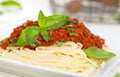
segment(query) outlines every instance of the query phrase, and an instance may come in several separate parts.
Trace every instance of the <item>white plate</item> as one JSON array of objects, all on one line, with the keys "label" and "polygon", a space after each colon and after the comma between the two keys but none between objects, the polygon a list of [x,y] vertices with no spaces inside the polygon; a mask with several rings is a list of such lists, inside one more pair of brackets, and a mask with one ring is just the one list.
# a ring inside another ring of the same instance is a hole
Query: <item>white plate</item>
[{"label": "white plate", "polygon": [[[9,72],[15,74],[24,75],[22,76],[27,75],[28,77],[32,76],[30,77],[86,77],[88,76],[84,76],[79,74],[75,74],[60,70],[52,69],[50,68],[37,66],[23,63],[14,61],[1,58],[0,59],[0,70]],[[110,48],[116,55],[117,56],[107,62],[102,66],[96,70],[96,72],[92,75],[87,77],[105,77],[105,76],[110,70],[111,69],[119,62],[120,54],[119,55],[120,49],[120,43],[119,39],[120,39],[119,33],[115,32],[109,32],[105,30],[106,31],[103,31],[99,29],[93,28],[95,27],[90,26],[89,28],[93,31],[91,32],[95,32],[94,33],[99,35],[106,39],[106,42],[107,44]],[[13,29],[14,28],[17,26],[18,26],[24,23],[24,21],[25,23],[27,19],[34,19],[32,18],[25,18],[17,22],[9,24],[1,25],[0,26],[0,40],[8,36],[9,36]]]}]

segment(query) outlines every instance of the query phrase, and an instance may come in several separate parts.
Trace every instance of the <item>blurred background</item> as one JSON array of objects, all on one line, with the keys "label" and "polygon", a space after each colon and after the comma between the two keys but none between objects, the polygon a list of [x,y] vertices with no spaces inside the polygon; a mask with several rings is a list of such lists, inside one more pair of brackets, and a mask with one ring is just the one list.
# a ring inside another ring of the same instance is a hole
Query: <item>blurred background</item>
[{"label": "blurred background", "polygon": [[56,14],[60,13],[68,15],[72,17],[76,17],[80,19],[82,21],[93,22],[112,23],[120,23],[120,0],[51,0],[50,2],[53,13],[58,13]]},{"label": "blurred background", "polygon": [[120,0],[43,0],[23,0],[0,0],[0,24],[3,23],[11,21],[25,17],[34,16],[34,17],[37,16],[39,10],[41,9],[46,14],[44,15],[58,14],[62,14],[69,15],[71,17],[75,17],[79,18],[80,21],[87,22],[103,23],[118,24],[120,23]]},{"label": "blurred background", "polygon": [[[0,0],[0,26],[4,25],[2,24],[7,24],[18,21],[25,18],[37,18],[40,9],[41,10],[42,10],[47,17],[47,15],[58,14],[63,14],[67,15],[71,17],[75,17],[79,19],[81,21],[86,23],[88,27],[89,26],[93,26],[91,27],[94,28],[102,30],[106,30],[110,32],[114,31],[115,32],[120,32],[120,0]],[[120,77],[120,63],[112,69],[108,74],[106,77]],[[0,77],[19,77],[21,76],[17,76],[5,73],[6,72],[0,72]]]}]

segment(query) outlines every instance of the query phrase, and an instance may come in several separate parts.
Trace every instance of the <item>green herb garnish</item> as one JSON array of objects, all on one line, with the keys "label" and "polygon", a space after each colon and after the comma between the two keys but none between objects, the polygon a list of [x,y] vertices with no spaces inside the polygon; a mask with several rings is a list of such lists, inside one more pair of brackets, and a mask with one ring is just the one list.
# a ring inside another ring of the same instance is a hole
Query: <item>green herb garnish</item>
[{"label": "green herb garnish", "polygon": [[49,41],[49,38],[47,30],[44,28],[43,27],[40,31],[41,34],[44,40],[47,42]]},{"label": "green herb garnish", "polygon": [[22,8],[21,4],[17,1],[15,0],[2,0],[0,3],[0,8],[1,6],[2,10],[0,10],[0,15],[1,15],[8,11],[8,13],[11,9],[7,7],[12,7],[10,6],[15,7],[16,7],[21,10]]},{"label": "green herb garnish", "polygon": [[51,30],[59,28],[69,21],[69,17],[68,16],[60,15],[56,15],[48,16],[46,19],[42,11],[40,11],[39,14],[38,19],[38,23],[40,28],[40,32],[45,41],[48,42],[49,39],[47,30]]},{"label": "green herb garnish", "polygon": [[64,27],[65,29],[70,31],[74,31],[74,27],[70,25]]},{"label": "green herb garnish", "polygon": [[6,7],[7,6],[15,6],[20,8],[21,9],[22,8],[19,2],[12,0],[7,0],[9,1],[5,1],[1,2],[1,5]]},{"label": "green herb garnish", "polygon": [[73,32],[69,32],[69,36],[79,36],[77,33]]},{"label": "green herb garnish", "polygon": [[48,30],[52,31],[54,29],[58,29],[59,28],[69,21],[69,17],[68,16],[60,15],[53,15],[46,17],[44,15],[42,11],[40,10],[38,17],[38,26],[32,26],[25,29],[24,29],[19,37],[19,38],[16,44],[20,46],[23,46],[31,44],[37,39],[39,34],[41,34],[41,35],[46,42],[48,42],[51,37],[52,36],[48,34]]},{"label": "green herb garnish", "polygon": [[19,37],[18,41],[17,41],[16,45],[23,46],[31,44],[36,40],[39,34],[39,27],[35,26],[30,26],[32,27],[26,27],[28,28],[24,29],[22,33]]},{"label": "green herb garnish", "polygon": [[100,49],[96,47],[90,47],[86,49],[85,52],[87,55],[88,56],[94,58],[100,59],[104,59],[108,60],[115,56],[115,54],[114,53],[103,50]]},{"label": "green herb garnish", "polygon": [[63,42],[58,42],[55,44],[59,47],[61,47],[63,44]]},{"label": "green herb garnish", "polygon": [[53,16],[48,16],[46,19],[45,29],[46,28],[48,30],[58,29],[59,28],[69,21],[69,17],[68,16],[60,15],[51,15]]}]

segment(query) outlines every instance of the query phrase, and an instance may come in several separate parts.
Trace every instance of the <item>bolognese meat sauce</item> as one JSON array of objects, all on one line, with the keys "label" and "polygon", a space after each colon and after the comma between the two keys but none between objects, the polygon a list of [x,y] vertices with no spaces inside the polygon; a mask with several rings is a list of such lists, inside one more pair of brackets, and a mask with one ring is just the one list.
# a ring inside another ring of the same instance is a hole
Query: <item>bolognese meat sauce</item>
[{"label": "bolognese meat sauce", "polygon": [[[74,22],[70,23],[72,22],[67,23],[61,27],[57,29],[51,30],[53,31],[48,31],[48,32],[50,39],[47,43],[39,33],[39,35],[37,39],[38,42],[39,40],[40,44],[37,46],[49,46],[54,44],[59,41],[61,42],[72,41],[78,43],[76,42],[80,42],[83,46],[83,49],[85,49],[92,46],[95,46],[99,48],[103,48],[101,47],[105,44],[105,40],[102,38],[93,34],[82,22],[77,22],[79,21],[75,18],[71,18],[70,20]],[[36,25],[38,26],[38,22],[36,21],[32,21],[28,20],[27,22],[22,25],[19,26],[15,28],[13,32],[11,33],[10,37],[4,40],[0,43],[0,47],[4,49],[6,49],[6,47],[12,44],[14,45],[18,39],[20,35],[25,28],[29,26]],[[31,49],[32,49],[36,48],[35,47],[31,45],[25,45],[27,46],[23,46]]]}]

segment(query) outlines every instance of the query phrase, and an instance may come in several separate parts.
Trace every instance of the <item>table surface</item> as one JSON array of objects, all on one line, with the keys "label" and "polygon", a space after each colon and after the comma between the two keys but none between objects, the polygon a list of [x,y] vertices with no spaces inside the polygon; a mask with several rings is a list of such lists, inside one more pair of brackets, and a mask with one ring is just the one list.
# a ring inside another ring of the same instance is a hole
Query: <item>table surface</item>
[{"label": "table surface", "polygon": [[[18,12],[20,11],[14,13],[8,14],[10,13],[3,14],[5,15],[0,16],[0,25],[5,24],[12,22],[13,22],[22,18],[27,17],[31,17],[31,15],[35,17],[37,17],[38,13],[38,12],[40,9],[44,11],[45,15],[51,15],[52,13],[50,9],[50,4],[49,6],[48,0],[34,0],[28,1],[30,0],[26,0],[22,1],[24,0],[19,0],[22,4],[24,8],[22,12]],[[85,25],[89,25],[97,29],[106,30],[110,31],[119,32],[120,34],[120,24],[104,24],[92,23],[88,23]],[[115,73],[120,73],[120,63],[118,63],[108,74],[106,77],[114,77]],[[0,73],[0,77],[23,77],[25,76],[20,76],[11,74],[3,71],[1,69]],[[42,5],[39,5],[39,3],[42,3]],[[30,5],[35,5],[34,7]],[[103,25],[102,26],[102,27],[99,26]]]}]

